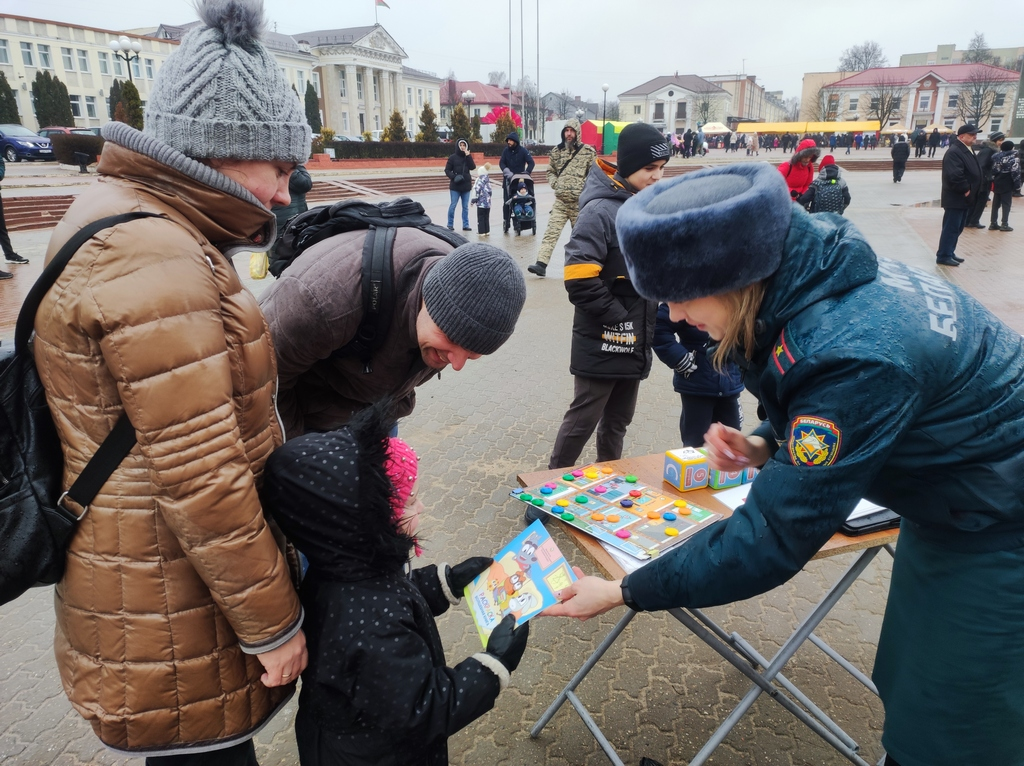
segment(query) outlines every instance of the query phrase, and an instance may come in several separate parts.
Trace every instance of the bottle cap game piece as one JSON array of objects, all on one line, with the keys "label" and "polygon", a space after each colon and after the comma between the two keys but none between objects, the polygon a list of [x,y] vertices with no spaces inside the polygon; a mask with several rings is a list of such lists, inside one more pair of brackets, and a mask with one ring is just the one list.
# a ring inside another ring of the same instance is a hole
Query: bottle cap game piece
[{"label": "bottle cap game piece", "polygon": [[674,521],[677,517],[675,513],[670,512],[666,512],[663,514],[663,518],[668,521]]},{"label": "bottle cap game piece", "polygon": [[564,511],[560,516],[563,520],[567,521],[571,521],[575,519],[574,514],[568,511]]},{"label": "bottle cap game piece", "polygon": [[674,501],[674,503],[673,503],[675,507],[680,508],[686,507],[687,503],[685,500],[679,499]]},{"label": "bottle cap game piece", "polygon": [[584,475],[583,471],[579,469],[576,469],[571,472],[573,477],[578,478],[582,477]]},{"label": "bottle cap game piece", "polygon": [[616,536],[622,539],[628,539],[631,535],[630,531],[624,528],[618,530],[615,532]]},{"label": "bottle cap game piece", "polygon": [[563,498],[556,501],[556,505],[562,507],[566,507],[569,505],[569,501]]},{"label": "bottle cap game piece", "polygon": [[511,494],[515,496],[519,495],[523,492],[523,488],[515,488],[511,490]]},{"label": "bottle cap game piece", "polygon": [[679,509],[679,513],[683,515],[689,515],[692,513],[692,509],[688,506]]},{"label": "bottle cap game piece", "polygon": [[629,493],[630,497],[637,498],[641,496],[642,496],[642,492],[639,490],[637,490],[633,489],[635,490],[630,490]]},{"label": "bottle cap game piece", "polygon": [[668,536],[672,537],[678,535],[678,529],[671,527],[667,527],[663,532]]},{"label": "bottle cap game piece", "polygon": [[599,512],[595,512],[590,515],[591,520],[600,522],[605,520],[605,515]]},{"label": "bottle cap game piece", "polygon": [[531,494],[524,492],[519,495],[520,499],[526,502],[531,502],[533,498]]},{"label": "bottle cap game piece", "polygon": [[545,485],[539,489],[541,493],[546,495],[550,495],[553,491],[552,488]]},{"label": "bottle cap game piece", "polygon": [[599,475],[598,471],[594,470],[590,470],[585,472],[585,477],[589,479],[598,479]]},{"label": "bottle cap game piece", "polygon": [[607,466],[602,466],[601,469],[602,473],[606,474],[610,474],[615,473],[613,469]]},{"label": "bottle cap game piece", "polygon": [[598,494],[603,494],[607,492],[607,487],[603,485],[599,485],[595,487],[594,486],[593,491]]},{"label": "bottle cap game piece", "polygon": [[562,476],[562,480],[570,482],[573,481],[576,477],[572,474],[571,473],[567,473]]},{"label": "bottle cap game piece", "polygon": [[541,507],[545,504],[543,498],[538,497],[534,497],[531,502],[534,506]]},{"label": "bottle cap game piece", "polygon": [[625,498],[620,501],[620,505],[624,508],[628,508],[632,507],[634,503],[631,499]]},{"label": "bottle cap game piece", "polygon": [[657,511],[652,510],[647,513],[647,518],[654,520],[661,518],[661,514]]},{"label": "bottle cap game piece", "polygon": [[620,521],[620,517],[615,514],[611,514],[606,517],[607,521],[611,523],[616,523]]},{"label": "bottle cap game piece", "polygon": [[624,478],[627,483],[636,483],[638,480],[637,476],[633,475],[626,475]]},{"label": "bottle cap game piece", "polygon": [[588,501],[588,496],[580,494],[575,497],[575,502],[579,504],[586,504]]},{"label": "bottle cap game piece", "polygon": [[544,486],[552,490],[556,489],[558,485],[554,482],[549,482],[544,485]]}]

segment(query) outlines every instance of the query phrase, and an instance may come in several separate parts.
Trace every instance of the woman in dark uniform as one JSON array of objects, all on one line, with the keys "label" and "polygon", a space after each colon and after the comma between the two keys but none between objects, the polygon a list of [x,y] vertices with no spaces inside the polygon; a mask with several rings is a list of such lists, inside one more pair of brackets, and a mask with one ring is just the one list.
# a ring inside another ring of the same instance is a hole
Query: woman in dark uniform
[{"label": "woman in dark uniform", "polygon": [[711,606],[748,598],[773,588],[794,576],[838,529],[862,496],[897,511],[903,519],[873,676],[886,710],[883,739],[890,765],[927,766],[987,764],[1024,765],[1024,433],[1024,340],[967,294],[936,276],[876,256],[854,225],[836,215],[809,215],[790,202],[785,183],[769,165],[741,164],[689,174],[649,188],[624,204],[616,220],[619,237],[635,289],[647,299],[667,302],[673,319],[687,321],[720,341],[716,362],[734,359],[744,368],[744,384],[759,400],[768,418],[750,437],[715,423],[706,436],[713,468],[763,466],[744,504],[732,515],[617,583],[586,576],[562,594],[567,600],[548,614],[588,618],[624,603],[637,610]]}]

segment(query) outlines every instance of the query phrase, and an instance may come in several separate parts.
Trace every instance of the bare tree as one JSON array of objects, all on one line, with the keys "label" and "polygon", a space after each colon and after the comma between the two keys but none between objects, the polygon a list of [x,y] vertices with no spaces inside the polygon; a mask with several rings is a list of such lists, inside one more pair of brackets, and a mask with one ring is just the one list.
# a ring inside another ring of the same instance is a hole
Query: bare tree
[{"label": "bare tree", "polygon": [[719,105],[720,100],[718,94],[719,88],[709,83],[707,85],[699,86],[693,98],[688,100],[693,109],[693,115],[698,123],[702,125],[718,119]]},{"label": "bare tree", "polygon": [[575,116],[575,95],[566,89],[557,94],[554,94],[554,114],[559,119],[567,119]]},{"label": "bare tree", "polygon": [[784,102],[786,113],[786,119],[789,121],[798,121],[801,111],[801,103],[799,98],[794,96],[787,99]]},{"label": "bare tree", "polygon": [[618,121],[620,118],[620,106],[619,101],[616,99],[607,102],[606,109],[606,119],[612,121]]},{"label": "bare tree", "polygon": [[983,33],[975,32],[966,51],[963,53],[962,63],[972,63],[989,64],[994,63],[994,57],[987,45]]},{"label": "bare tree", "polygon": [[880,75],[868,87],[866,92],[869,100],[867,115],[871,118],[878,120],[882,129],[886,127],[891,119],[896,119],[903,116],[904,101],[908,94],[908,89],[903,82],[888,75]]},{"label": "bare tree", "polygon": [[987,66],[979,65],[971,68],[966,80],[960,86],[957,92],[956,109],[962,122],[981,126],[988,121],[999,96],[1007,93],[1006,81],[995,79],[995,72]]},{"label": "bare tree", "polygon": [[536,85],[530,77],[526,76],[520,79],[514,90],[513,99],[519,103],[525,135],[531,138],[535,137],[540,128],[539,115],[539,95]]},{"label": "bare tree", "polygon": [[855,45],[843,51],[838,66],[839,71],[848,72],[855,72],[877,67],[883,67],[887,64],[887,60],[879,43],[872,41],[867,41],[860,45]]},{"label": "bare tree", "polygon": [[504,71],[495,70],[488,73],[487,78],[490,85],[498,87],[508,87],[509,83],[508,77]]},{"label": "bare tree", "polygon": [[814,99],[806,104],[804,110],[804,116],[807,121],[830,122],[835,121],[839,118],[840,92],[834,86],[826,84],[821,86],[816,93]]}]

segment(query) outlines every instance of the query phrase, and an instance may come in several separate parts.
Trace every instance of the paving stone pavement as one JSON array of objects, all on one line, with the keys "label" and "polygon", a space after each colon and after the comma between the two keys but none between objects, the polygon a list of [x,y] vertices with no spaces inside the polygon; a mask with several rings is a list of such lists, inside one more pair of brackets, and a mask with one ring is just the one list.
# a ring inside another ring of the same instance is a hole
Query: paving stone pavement
[{"label": "paving stone pavement", "polygon": [[[517,472],[544,468],[560,419],[571,398],[572,380],[567,371],[572,311],[562,286],[559,250],[545,280],[527,274],[528,299],[515,335],[499,352],[420,387],[417,411],[401,423],[402,434],[421,454],[425,563],[490,553],[522,529],[520,506],[507,496]],[[644,614],[637,617],[577,691],[627,765],[647,755],[665,764],[687,763],[750,687],[748,681],[666,615]],[[527,731],[622,613],[618,610],[588,622],[536,619],[525,659],[493,711],[450,739],[452,764],[551,764],[555,766],[597,766],[608,762],[578,716],[566,705],[535,741]],[[0,609],[0,763],[20,765],[135,764],[104,749],[64,697],[52,654],[52,591],[37,589]],[[1021,284],[1020,233],[965,232],[959,252],[968,262],[958,270],[936,268],[933,255],[942,211],[935,207],[912,207],[938,198],[938,172],[920,171],[894,186],[888,173],[861,172],[848,176],[854,203],[848,213],[879,253],[943,274],[970,290],[1018,330],[1024,329],[1024,307],[1013,286]],[[708,762],[716,766],[813,766],[847,762],[778,705],[763,695]],[[721,625],[739,632],[769,657],[851,562],[850,556],[810,563],[793,581],[758,598],[706,611]],[[881,703],[815,648],[803,648],[786,668],[786,674],[848,731],[870,763],[880,758]],[[865,672],[872,667],[892,562],[882,553],[820,627],[818,634]],[[650,378],[641,388],[635,419],[626,440],[626,454],[658,452],[677,445],[678,398],[671,389],[671,372],[656,361]],[[257,753],[263,766],[298,763],[291,727],[296,705],[294,701],[257,736]],[[450,663],[481,649],[466,609],[455,608],[438,621]],[[524,268],[534,260],[540,237],[501,235],[498,209],[493,210],[491,243],[506,248]],[[31,280],[39,269],[49,232],[13,234],[15,247],[33,262],[16,270],[18,282]],[[445,221],[447,194],[419,195],[435,221]],[[589,572],[594,569],[559,531],[554,534],[569,559]],[[9,318],[15,293],[10,282],[0,283],[0,304]],[[538,187],[542,227],[551,198],[547,187]],[[744,411],[749,423],[754,419],[753,402],[745,394]],[[0,338],[11,339],[10,319],[0,322]],[[270,282],[245,281],[259,294]],[[247,274],[245,258],[236,257],[237,268]],[[596,458],[591,444],[582,460]]]}]

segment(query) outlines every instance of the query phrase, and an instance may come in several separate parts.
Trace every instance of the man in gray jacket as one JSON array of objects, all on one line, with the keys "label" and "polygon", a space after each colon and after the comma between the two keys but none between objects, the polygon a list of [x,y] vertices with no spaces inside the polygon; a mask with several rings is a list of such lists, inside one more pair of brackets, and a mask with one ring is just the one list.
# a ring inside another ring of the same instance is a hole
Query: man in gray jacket
[{"label": "man in gray jacket", "polygon": [[525,300],[525,281],[516,263],[506,252],[485,244],[471,243],[456,248],[417,228],[397,228],[393,251],[394,308],[384,343],[374,353],[368,366],[357,356],[335,354],[354,338],[363,317],[362,254],[365,231],[353,231],[331,237],[302,252],[260,299],[274,342],[279,374],[278,405],[288,440],[310,431],[328,431],[346,424],[353,414],[385,396],[395,398],[398,418],[413,412],[416,388],[449,365],[459,371],[467,362],[495,352],[511,335]]}]

